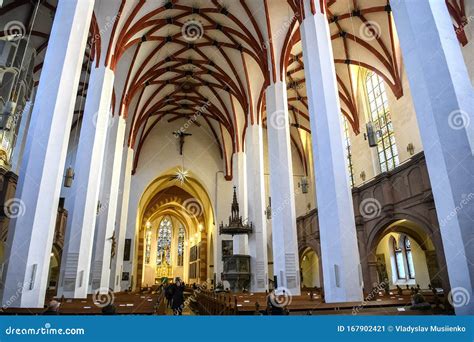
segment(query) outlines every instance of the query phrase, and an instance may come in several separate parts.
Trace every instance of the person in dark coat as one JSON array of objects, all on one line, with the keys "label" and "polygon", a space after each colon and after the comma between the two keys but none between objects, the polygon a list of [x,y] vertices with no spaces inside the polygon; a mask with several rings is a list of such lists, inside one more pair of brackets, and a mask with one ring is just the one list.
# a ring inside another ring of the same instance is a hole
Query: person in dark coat
[{"label": "person in dark coat", "polygon": [[177,277],[174,284],[171,286],[173,286],[172,307],[174,316],[175,315],[182,315],[184,300],[184,291],[185,287],[184,284],[179,277]]},{"label": "person in dark coat", "polygon": [[267,310],[270,315],[284,315],[284,309],[282,304],[284,304],[282,302],[275,292],[275,290],[271,290],[271,291],[267,297]]},{"label": "person in dark coat", "polygon": [[172,284],[167,284],[165,288],[165,296],[167,303],[167,307],[171,308],[171,306],[173,295],[174,285]]}]

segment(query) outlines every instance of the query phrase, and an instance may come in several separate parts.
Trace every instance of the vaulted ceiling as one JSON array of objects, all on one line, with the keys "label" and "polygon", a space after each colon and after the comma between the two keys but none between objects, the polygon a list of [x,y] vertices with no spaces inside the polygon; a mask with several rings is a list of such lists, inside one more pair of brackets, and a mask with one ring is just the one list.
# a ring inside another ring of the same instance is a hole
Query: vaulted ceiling
[{"label": "vaulted ceiling", "polygon": [[[86,93],[89,68],[102,61],[121,74],[121,81],[116,81],[114,93],[115,112],[128,118],[128,142],[136,151],[135,168],[139,162],[141,148],[159,124],[178,121],[201,128],[215,140],[229,175],[231,168],[231,156],[235,152],[244,150],[245,130],[249,122],[261,122],[266,125],[264,91],[269,82],[271,61],[268,55],[268,37],[279,42],[272,45],[281,57],[277,62],[283,78],[287,81],[292,140],[302,159],[305,159],[299,130],[310,131],[302,46],[299,31],[299,0],[175,0],[169,1],[118,0],[97,2],[91,29],[91,43],[85,58],[83,82],[79,91],[79,99]],[[403,95],[401,79],[402,63],[395,29],[388,0],[327,0],[327,8],[342,112],[356,134],[360,131],[359,123],[360,111],[356,102],[353,66],[360,66],[378,73],[385,81],[397,98]],[[57,1],[6,0],[0,11],[1,20],[17,20],[23,23],[39,56],[35,72],[40,72]],[[467,40],[463,28],[467,24],[465,0],[446,0],[458,38],[463,46]],[[280,29],[270,33],[272,23]],[[80,114],[83,107],[78,105],[75,114]]]}]

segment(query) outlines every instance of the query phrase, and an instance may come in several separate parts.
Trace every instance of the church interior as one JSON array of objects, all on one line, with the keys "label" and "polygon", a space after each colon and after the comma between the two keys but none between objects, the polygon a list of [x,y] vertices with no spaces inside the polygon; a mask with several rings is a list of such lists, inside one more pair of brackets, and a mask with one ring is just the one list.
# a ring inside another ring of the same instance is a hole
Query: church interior
[{"label": "church interior", "polygon": [[193,315],[340,314],[402,315],[417,314],[474,315],[474,0],[465,0],[45,0],[0,0],[0,238],[1,314],[40,314],[54,300],[62,314],[99,314],[112,305],[118,314],[173,315],[167,302],[167,287],[185,284],[179,314]]}]

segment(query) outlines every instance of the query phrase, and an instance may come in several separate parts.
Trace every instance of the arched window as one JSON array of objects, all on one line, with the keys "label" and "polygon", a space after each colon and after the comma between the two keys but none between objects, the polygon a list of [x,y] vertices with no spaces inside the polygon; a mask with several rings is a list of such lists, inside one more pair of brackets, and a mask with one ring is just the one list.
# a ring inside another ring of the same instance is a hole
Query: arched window
[{"label": "arched window", "polygon": [[410,279],[415,279],[415,272],[414,268],[412,252],[411,247],[411,243],[408,237],[406,235],[404,238],[404,246],[407,262],[408,274]]},{"label": "arched window", "polygon": [[370,114],[370,119],[379,133],[378,135],[377,148],[379,163],[381,172],[386,172],[393,169],[399,165],[398,151],[396,145],[390,110],[389,109],[387,96],[383,79],[374,72],[369,72],[367,76],[366,83],[369,106]]},{"label": "arched window", "polygon": [[349,127],[348,122],[346,118],[343,119],[344,123],[344,138],[345,145],[347,152],[348,168],[350,183],[351,187],[355,186],[354,185],[353,166],[352,159],[351,142],[349,138]]},{"label": "arched window", "polygon": [[406,274],[404,264],[404,259],[402,250],[399,248],[395,239],[392,239],[392,246],[394,254],[397,274],[398,279],[406,279]]},{"label": "arched window", "polygon": [[151,251],[151,238],[152,236],[151,225],[148,221],[146,225],[145,238],[145,263],[148,264],[150,263]]},{"label": "arched window", "polygon": [[185,229],[184,228],[183,226],[180,226],[178,232],[178,266],[183,266],[184,248]]},{"label": "arched window", "polygon": [[172,229],[172,225],[171,220],[166,216],[161,222],[158,230],[157,239],[157,257],[156,264],[161,265],[165,263],[171,266],[171,245]]}]

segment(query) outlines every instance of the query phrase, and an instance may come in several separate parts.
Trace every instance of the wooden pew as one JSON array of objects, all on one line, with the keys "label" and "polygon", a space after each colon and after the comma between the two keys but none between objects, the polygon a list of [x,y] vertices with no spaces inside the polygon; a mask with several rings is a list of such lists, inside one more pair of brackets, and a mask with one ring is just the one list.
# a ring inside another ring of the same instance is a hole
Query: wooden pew
[{"label": "wooden pew", "polygon": [[[151,315],[156,314],[162,299],[161,293],[148,294],[134,293],[116,293],[114,296],[113,303],[116,308],[116,314],[121,315]],[[89,295],[86,299],[65,299],[61,301],[61,299],[55,299],[61,302],[59,313],[62,315],[102,315],[102,304],[94,301],[93,295]],[[41,315],[46,309],[30,308],[6,308],[0,311],[0,315]]]}]

